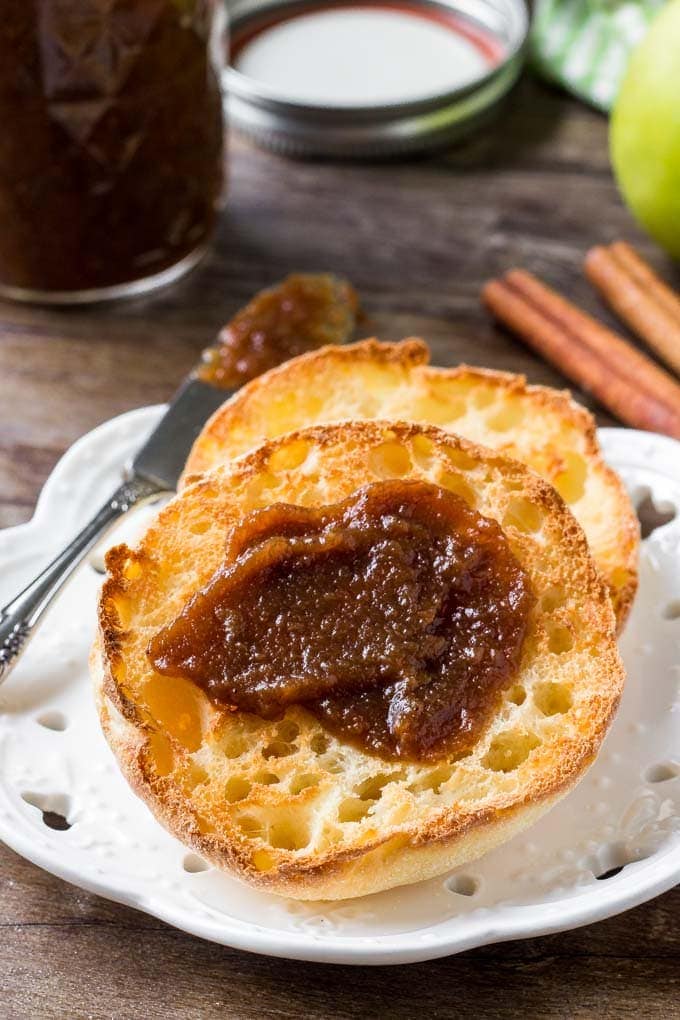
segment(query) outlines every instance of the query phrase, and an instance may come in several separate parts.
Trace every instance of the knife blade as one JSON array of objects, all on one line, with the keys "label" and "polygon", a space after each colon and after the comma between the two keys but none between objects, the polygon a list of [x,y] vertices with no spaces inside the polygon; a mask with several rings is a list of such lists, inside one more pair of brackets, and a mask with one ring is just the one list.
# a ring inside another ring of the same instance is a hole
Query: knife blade
[{"label": "knife blade", "polygon": [[194,441],[208,419],[235,391],[214,386],[191,373],[184,381],[176,393],[164,415],[134,457],[128,471],[128,477],[138,477],[156,486],[159,492],[174,491]]}]

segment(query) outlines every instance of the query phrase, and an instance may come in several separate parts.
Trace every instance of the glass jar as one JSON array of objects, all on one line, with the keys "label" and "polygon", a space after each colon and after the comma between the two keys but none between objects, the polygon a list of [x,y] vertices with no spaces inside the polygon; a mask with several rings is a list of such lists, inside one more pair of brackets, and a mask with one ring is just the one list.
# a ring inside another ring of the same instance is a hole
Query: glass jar
[{"label": "glass jar", "polygon": [[196,263],[211,239],[223,192],[224,140],[221,81],[225,51],[225,10],[220,0],[0,0],[0,296],[21,300],[61,303],[82,302],[139,293],[173,280]]}]

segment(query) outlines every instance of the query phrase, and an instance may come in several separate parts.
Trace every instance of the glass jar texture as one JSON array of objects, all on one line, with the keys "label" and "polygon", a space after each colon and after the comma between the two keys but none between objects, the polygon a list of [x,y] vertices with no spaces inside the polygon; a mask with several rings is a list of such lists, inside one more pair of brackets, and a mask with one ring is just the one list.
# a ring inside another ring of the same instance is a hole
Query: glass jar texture
[{"label": "glass jar texture", "polygon": [[173,279],[197,261],[211,239],[223,192],[224,140],[221,77],[225,48],[225,12],[219,0],[0,0],[0,296],[26,300],[77,302],[137,293]]}]

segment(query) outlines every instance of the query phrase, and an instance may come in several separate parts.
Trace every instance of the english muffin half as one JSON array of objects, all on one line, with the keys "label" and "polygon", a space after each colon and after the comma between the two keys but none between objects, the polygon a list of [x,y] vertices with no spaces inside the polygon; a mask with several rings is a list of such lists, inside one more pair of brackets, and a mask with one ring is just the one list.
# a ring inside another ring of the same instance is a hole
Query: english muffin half
[{"label": "english muffin half", "polygon": [[[107,555],[108,573],[99,601],[99,631],[91,662],[101,721],[108,740],[129,783],[170,831],[217,866],[260,888],[300,899],[332,899],[357,896],[430,877],[477,857],[531,824],[575,784],[595,757],[618,704],[624,676],[615,641],[615,618],[580,525],[552,487],[522,464],[429,425],[364,421],[308,428],[264,443],[259,448],[196,479],[164,508],[135,549],[119,545]],[[196,684],[181,676],[161,675],[152,667],[148,647],[222,567],[237,545],[233,538],[246,516],[276,503],[315,509],[339,503],[363,487],[395,479],[424,482],[456,497],[499,530],[526,577],[531,597],[519,658],[473,745],[463,752],[422,762],[373,753],[338,737],[305,704],[290,704],[274,719],[217,704]]]},{"label": "english muffin half", "polygon": [[594,558],[608,586],[620,630],[625,622],[636,591],[639,542],[639,523],[621,479],[605,464],[597,441],[594,420],[587,410],[573,401],[568,392],[528,384],[523,376],[470,367],[440,368],[429,366],[429,351],[423,340],[411,339],[394,344],[368,340],[349,346],[327,347],[292,360],[251,382],[214,414],[196,440],[185,469],[184,480],[238,456],[266,440],[312,424],[361,419],[399,419],[433,424],[523,461],[555,487],[584,528]]}]

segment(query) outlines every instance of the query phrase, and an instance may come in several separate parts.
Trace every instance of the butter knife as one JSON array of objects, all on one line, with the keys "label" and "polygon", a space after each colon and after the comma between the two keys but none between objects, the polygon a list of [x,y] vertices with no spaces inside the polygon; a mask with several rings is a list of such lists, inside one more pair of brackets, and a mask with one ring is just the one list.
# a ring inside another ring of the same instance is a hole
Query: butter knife
[{"label": "butter knife", "polygon": [[[239,388],[212,384],[220,376],[204,371],[222,344],[232,339],[232,330],[240,337],[252,335],[256,356],[253,366],[258,372],[291,356],[291,337],[303,351],[327,342],[345,343],[354,331],[358,306],[357,295],[347,281],[329,274],[293,274],[277,286],[261,292],[232,319],[220,334],[217,345],[203,352],[203,363],[185,379],[160,422],[146,440],[126,470],[121,484],[71,543],[21,592],[0,611],[0,684],[4,681],[20,657],[55,597],[88,553],[111,527],[131,509],[174,491],[193,443],[208,417]],[[257,358],[268,353],[262,346],[262,330],[271,343],[269,363],[258,364]]]},{"label": "butter knife", "polygon": [[68,545],[38,576],[0,611],[0,684],[4,681],[14,667],[52,602],[76,568],[108,530],[131,509],[149,502],[166,493],[174,491],[193,442],[209,417],[233,392],[204,382],[193,372],[184,381],[161,420],[124,472],[123,481],[93,517]]}]

